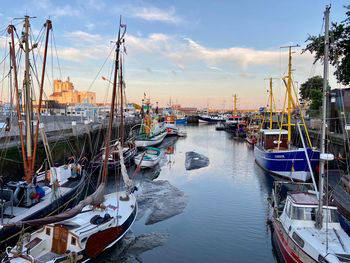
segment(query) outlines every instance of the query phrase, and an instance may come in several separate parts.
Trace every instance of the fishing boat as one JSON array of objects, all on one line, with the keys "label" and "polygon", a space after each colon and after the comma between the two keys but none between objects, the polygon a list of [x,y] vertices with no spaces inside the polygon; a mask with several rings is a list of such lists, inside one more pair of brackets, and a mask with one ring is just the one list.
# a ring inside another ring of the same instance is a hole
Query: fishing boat
[{"label": "fishing boat", "polygon": [[202,123],[212,123],[225,122],[225,118],[219,115],[199,115],[198,117],[198,121]]},{"label": "fishing boat", "polygon": [[[32,103],[34,99],[33,89],[34,83],[30,80],[33,78],[31,69],[36,67],[36,65],[31,65],[30,56],[37,56],[33,53],[37,44],[31,45],[30,16],[25,16],[23,20],[24,22],[24,30],[21,35],[21,39],[17,42],[15,40],[16,29],[14,25],[9,26],[7,32],[9,33],[11,41],[9,55],[11,66],[10,74],[11,83],[15,87],[16,109],[18,124],[21,153],[24,169],[24,174],[13,174],[11,181],[6,180],[1,186],[0,195],[0,217],[0,247],[6,245],[17,239],[21,229],[16,226],[16,222],[31,220],[53,214],[55,214],[75,204],[84,193],[86,182],[88,177],[81,164],[82,159],[73,158],[65,164],[60,166],[55,166],[54,161],[48,140],[45,133],[45,127],[40,118],[41,114],[44,83],[47,53],[50,33],[52,29],[52,24],[50,20],[47,20],[42,29],[45,36],[45,41],[43,53],[43,61],[41,78],[39,82],[39,99],[36,115],[34,113]],[[19,89],[19,82],[16,46],[24,52],[24,62],[25,68],[24,73],[23,88],[24,98],[22,104]],[[39,137],[41,137],[47,160],[36,170],[36,160],[38,156],[38,149]],[[1,226],[10,224],[11,226],[5,228]],[[34,114],[37,120],[33,119]],[[14,178],[23,178],[18,180]]]},{"label": "fishing boat", "polygon": [[171,108],[167,108],[163,110],[163,114],[165,118],[165,126],[167,133],[168,136],[175,136],[178,134],[179,130],[179,129],[176,125],[176,117],[174,112]]},{"label": "fishing boat", "polygon": [[181,125],[187,124],[187,118],[182,116],[177,116],[175,123]]},{"label": "fishing boat", "polygon": [[163,155],[162,151],[158,148],[150,147],[146,147],[145,151],[142,152],[134,157],[135,164],[141,167],[142,168],[150,168],[156,166],[161,160],[163,156]]},{"label": "fishing boat", "polygon": [[143,117],[140,128],[138,133],[135,137],[135,143],[136,147],[141,147],[139,148],[150,146],[154,146],[160,144],[164,139],[167,135],[166,125],[162,122],[159,122],[157,118],[152,117],[151,112],[150,100],[148,99],[142,106],[142,113]]},{"label": "fishing boat", "polygon": [[[17,224],[22,226],[29,225],[33,225],[42,226],[39,230],[28,236],[24,234],[15,247],[6,251],[6,257],[3,262],[85,262],[95,258],[104,251],[114,245],[125,235],[132,225],[136,218],[137,212],[137,204],[136,199],[133,193],[136,189],[133,183],[128,177],[124,163],[122,151],[122,142],[117,146],[120,153],[121,174],[125,185],[125,190],[120,190],[110,194],[105,194],[105,189],[107,182],[108,170],[107,166],[109,153],[109,144],[112,131],[114,115],[117,80],[118,68],[121,59],[120,50],[121,46],[124,42],[125,28],[127,27],[120,22],[119,31],[116,46],[116,52],[113,88],[109,125],[105,140],[106,146],[106,153],[103,165],[101,183],[95,192],[83,200],[76,206],[69,210],[58,215],[29,221],[23,221]],[[120,32],[124,28],[123,34]]]},{"label": "fishing boat", "polygon": [[[306,135],[307,135],[308,147],[298,147],[292,144],[292,125],[291,121],[292,117],[292,106],[298,104],[293,100],[292,83],[292,46],[289,47],[289,58],[288,69],[287,84],[284,77],[283,79],[286,87],[286,93],[288,102],[287,111],[287,125],[288,129],[286,130],[281,128],[285,125],[283,122],[283,114],[279,129],[273,129],[271,124],[270,129],[261,129],[259,133],[259,139],[254,148],[255,162],[265,170],[275,175],[293,180],[304,181],[304,182],[310,179],[310,167],[315,170],[319,162],[319,151],[315,150],[308,135],[308,131],[302,113],[300,113]],[[311,165],[309,168],[307,158],[311,161]],[[272,80],[269,84],[272,85]]]}]

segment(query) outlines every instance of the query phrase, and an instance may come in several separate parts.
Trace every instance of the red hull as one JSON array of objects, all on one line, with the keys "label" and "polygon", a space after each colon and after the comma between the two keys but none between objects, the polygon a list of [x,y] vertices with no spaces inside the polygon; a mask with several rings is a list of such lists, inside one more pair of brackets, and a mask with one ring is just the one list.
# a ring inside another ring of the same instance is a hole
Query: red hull
[{"label": "red hull", "polygon": [[[303,263],[303,262],[298,256],[298,254],[303,253],[304,257],[302,258],[307,258],[307,262],[317,262],[310,257],[300,248],[298,246],[293,240],[288,237],[280,223],[275,221],[273,223],[274,231],[273,235],[275,235],[276,244],[278,249],[281,253],[285,262],[288,263]],[[292,241],[294,246],[294,247],[299,249],[298,250],[298,251],[293,250],[289,245]],[[289,240],[285,239],[288,238]]]}]

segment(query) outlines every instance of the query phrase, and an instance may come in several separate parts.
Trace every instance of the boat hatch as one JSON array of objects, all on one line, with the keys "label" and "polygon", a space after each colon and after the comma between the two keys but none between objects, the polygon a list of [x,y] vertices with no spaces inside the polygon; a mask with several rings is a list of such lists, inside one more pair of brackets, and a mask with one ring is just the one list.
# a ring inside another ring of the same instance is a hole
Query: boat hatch
[{"label": "boat hatch", "polygon": [[64,254],[67,250],[68,236],[68,230],[65,226],[61,225],[55,225],[54,227],[54,231],[52,243],[52,251],[50,251],[60,255]]}]

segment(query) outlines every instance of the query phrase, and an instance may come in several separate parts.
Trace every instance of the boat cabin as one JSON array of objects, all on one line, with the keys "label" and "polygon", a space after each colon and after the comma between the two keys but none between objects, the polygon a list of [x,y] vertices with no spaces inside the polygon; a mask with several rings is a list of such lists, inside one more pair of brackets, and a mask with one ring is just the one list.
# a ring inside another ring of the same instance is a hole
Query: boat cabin
[{"label": "boat cabin", "polygon": [[[292,220],[311,221],[313,226],[316,219],[316,215],[318,207],[318,200],[315,194],[304,192],[294,192],[288,194],[282,216],[289,220],[286,221]],[[329,223],[339,223],[337,211],[336,207],[328,206],[323,206],[323,221]]]},{"label": "boat cabin", "polygon": [[[265,148],[266,149],[274,149],[278,147],[278,143],[280,149],[287,149],[288,147],[287,140],[288,142],[288,131],[283,129],[261,129],[260,132],[259,140],[259,144]],[[279,142],[279,137],[280,139],[280,145]]]}]

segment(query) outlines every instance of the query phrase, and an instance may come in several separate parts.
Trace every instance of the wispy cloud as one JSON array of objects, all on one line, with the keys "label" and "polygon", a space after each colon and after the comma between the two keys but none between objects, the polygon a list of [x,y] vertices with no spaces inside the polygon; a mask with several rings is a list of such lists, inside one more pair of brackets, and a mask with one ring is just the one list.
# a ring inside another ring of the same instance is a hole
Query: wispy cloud
[{"label": "wispy cloud", "polygon": [[174,7],[170,7],[169,9],[162,9],[152,6],[146,6],[142,7],[134,6],[127,6],[126,9],[130,16],[133,17],[139,18],[148,21],[157,21],[167,23],[178,24],[183,22],[182,18],[176,15],[176,12]]},{"label": "wispy cloud", "polygon": [[63,35],[66,37],[74,41],[82,41],[92,43],[100,42],[102,39],[102,37],[101,36],[97,34],[93,34],[82,31],[76,31],[72,32],[67,32]]},{"label": "wispy cloud", "polygon": [[37,8],[43,11],[48,14],[48,15],[56,18],[61,17],[68,16],[72,17],[81,15],[80,11],[76,8],[68,4],[62,5],[58,5],[50,0],[38,0],[33,2],[33,5]]}]

